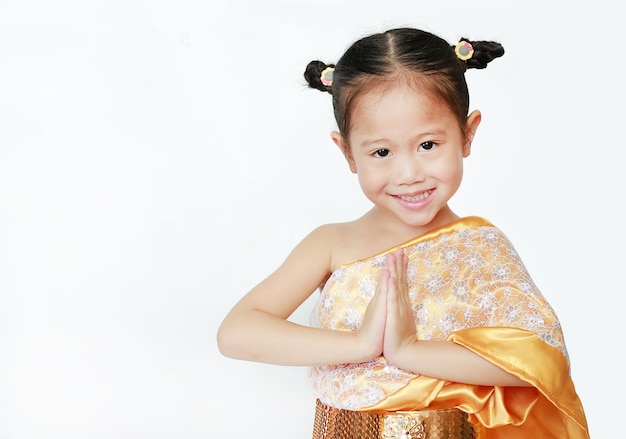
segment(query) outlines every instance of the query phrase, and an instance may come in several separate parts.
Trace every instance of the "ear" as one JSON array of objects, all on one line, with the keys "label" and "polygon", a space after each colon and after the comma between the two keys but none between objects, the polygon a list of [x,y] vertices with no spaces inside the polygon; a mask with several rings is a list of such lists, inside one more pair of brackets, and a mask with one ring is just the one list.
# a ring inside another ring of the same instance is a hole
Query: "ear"
[{"label": "ear", "polygon": [[333,141],[339,148],[346,159],[349,165],[350,171],[356,174],[357,172],[356,164],[352,155],[350,147],[341,133],[335,131],[331,132],[331,137]]},{"label": "ear", "polygon": [[467,120],[465,132],[465,142],[463,146],[463,157],[469,157],[471,150],[471,144],[475,135],[477,129],[480,123],[482,118],[481,114],[478,110],[474,110],[468,115]]}]

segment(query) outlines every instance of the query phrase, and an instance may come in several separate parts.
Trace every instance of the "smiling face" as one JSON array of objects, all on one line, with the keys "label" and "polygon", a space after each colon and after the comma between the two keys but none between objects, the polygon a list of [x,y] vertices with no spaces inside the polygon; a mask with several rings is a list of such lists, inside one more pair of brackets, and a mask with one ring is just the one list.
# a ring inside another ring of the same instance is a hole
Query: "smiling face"
[{"label": "smiling face", "polygon": [[358,175],[360,185],[367,198],[375,204],[375,211],[386,219],[419,229],[430,225],[448,222],[456,217],[449,209],[447,203],[460,186],[463,173],[463,159],[469,155],[471,140],[480,120],[480,113],[474,112],[469,116],[465,135],[461,130],[458,121],[447,107],[409,85],[398,84],[392,88],[373,91],[361,96],[354,109],[348,142],[337,131],[331,135],[344,153],[352,171]]}]

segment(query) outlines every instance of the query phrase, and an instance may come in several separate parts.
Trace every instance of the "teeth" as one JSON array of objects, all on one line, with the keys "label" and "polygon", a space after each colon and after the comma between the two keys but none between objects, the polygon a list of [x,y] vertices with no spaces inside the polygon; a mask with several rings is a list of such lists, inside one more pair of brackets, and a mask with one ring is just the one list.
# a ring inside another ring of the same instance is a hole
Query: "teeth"
[{"label": "teeth", "polygon": [[406,201],[412,202],[421,200],[427,197],[431,194],[432,190],[429,190],[414,196],[406,196],[400,195],[399,198]]}]

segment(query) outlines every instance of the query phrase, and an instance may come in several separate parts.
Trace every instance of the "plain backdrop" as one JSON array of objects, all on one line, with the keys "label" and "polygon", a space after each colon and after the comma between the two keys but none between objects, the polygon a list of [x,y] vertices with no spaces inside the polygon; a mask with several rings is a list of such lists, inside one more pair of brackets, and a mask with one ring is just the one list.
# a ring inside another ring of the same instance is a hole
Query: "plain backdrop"
[{"label": "plain backdrop", "polygon": [[[218,354],[215,337],[219,323],[236,301],[280,264],[294,245],[319,224],[355,219],[370,207],[328,134],[335,128],[329,95],[307,88],[301,73],[314,58],[333,63],[356,38],[392,27],[414,26],[435,32],[453,44],[461,37],[502,41],[507,53],[484,70],[467,72],[472,108],[482,110],[483,120],[466,163],[465,182],[450,204],[459,215],[482,215],[503,230],[514,243],[531,274],[561,319],[572,363],[572,376],[587,413],[592,438],[609,438],[620,430],[621,405],[613,399],[625,393],[622,375],[622,300],[625,293],[623,213],[624,87],[623,25],[617,2],[477,1],[472,2],[235,0],[229,2],[133,0],[88,1],[0,0],[0,439],[308,438],[311,434],[315,398],[306,380],[306,368],[266,365],[227,359]],[[308,301],[290,319],[307,324],[312,301]]]}]

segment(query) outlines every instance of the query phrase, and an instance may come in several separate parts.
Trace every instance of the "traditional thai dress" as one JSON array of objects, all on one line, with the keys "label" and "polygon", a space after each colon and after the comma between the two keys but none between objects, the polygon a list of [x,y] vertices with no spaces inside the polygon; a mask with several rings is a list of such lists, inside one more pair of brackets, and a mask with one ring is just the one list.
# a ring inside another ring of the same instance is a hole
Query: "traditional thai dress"
[{"label": "traditional thai dress", "polygon": [[[463,346],[510,373],[529,383],[531,387],[478,386],[440,380],[406,371],[388,364],[382,356],[367,362],[311,367],[309,377],[318,399],[318,407],[381,415],[410,411],[424,412],[426,417],[440,409],[456,409],[469,419],[475,431],[468,436],[443,436],[448,437],[477,437],[493,439],[538,438],[589,438],[588,429],[584,412],[570,375],[569,360],[561,327],[554,311],[534,283],[512,244],[500,230],[483,218],[466,217],[402,244],[409,261],[407,275],[417,334],[419,340],[447,340]],[[333,272],[323,288],[311,316],[311,326],[336,330],[355,331],[359,328],[366,308],[373,295],[387,255],[397,248],[340,267]],[[429,438],[422,430],[397,429],[398,435],[377,437]],[[332,437],[353,437],[347,432]],[[317,437],[327,437],[318,431]]]}]

